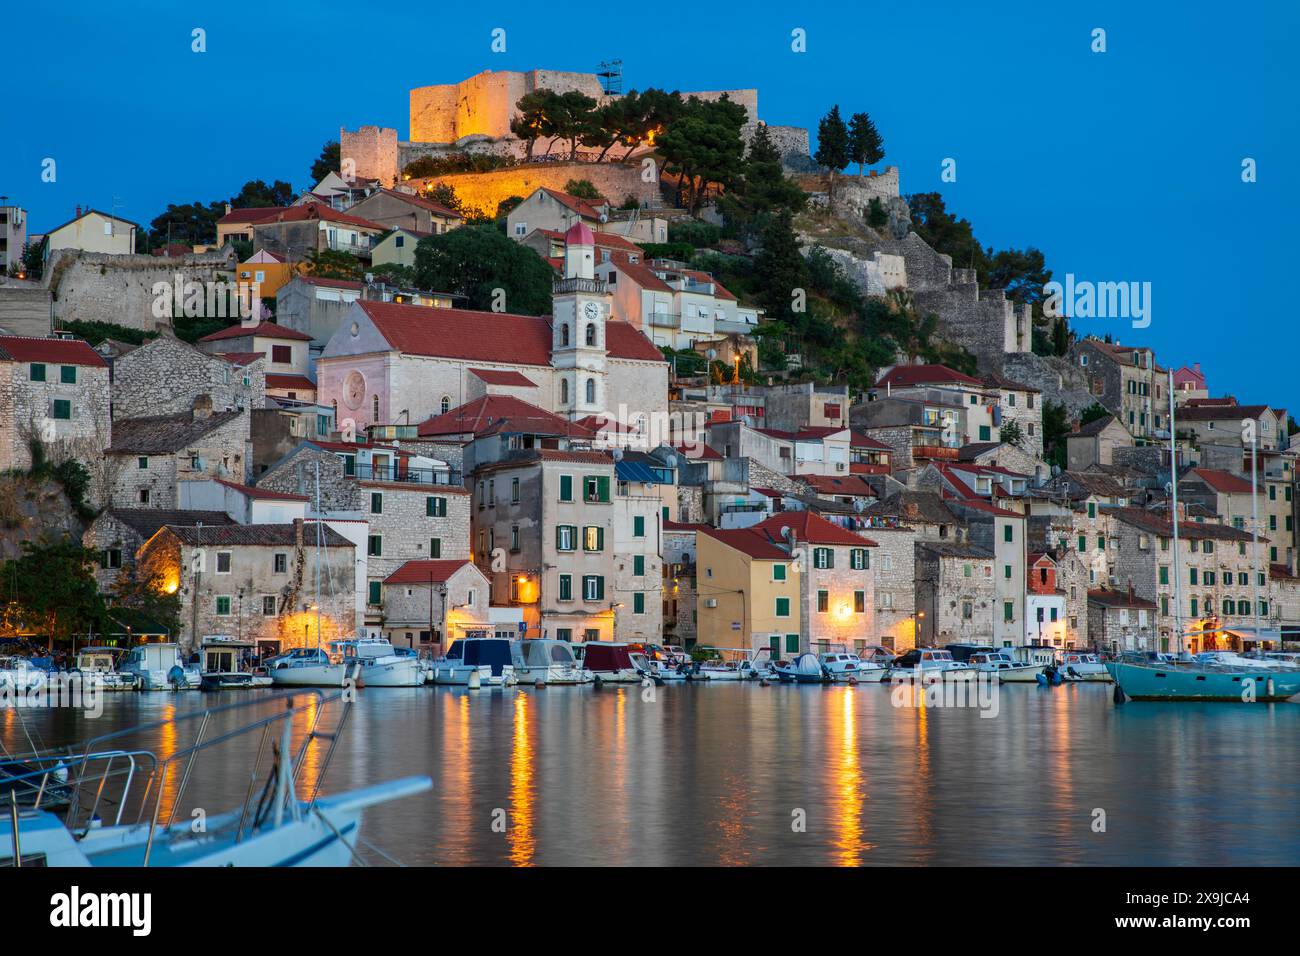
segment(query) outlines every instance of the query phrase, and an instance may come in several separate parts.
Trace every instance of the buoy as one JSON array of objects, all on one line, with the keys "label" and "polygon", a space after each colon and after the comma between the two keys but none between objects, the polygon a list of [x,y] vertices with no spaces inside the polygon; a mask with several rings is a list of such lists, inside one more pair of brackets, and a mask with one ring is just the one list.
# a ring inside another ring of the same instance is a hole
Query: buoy
[{"label": "buoy", "polygon": [[1275,690],[1274,679],[1270,677],[1266,683],[1266,695],[1269,699],[1275,696]]},{"label": "buoy", "polygon": [[1036,680],[1039,686],[1044,687],[1050,686],[1048,678],[1045,674],[1041,672],[1035,675]]},{"label": "buoy", "polygon": [[758,684],[762,687],[770,687],[770,681],[766,678],[761,678]]},{"label": "buoy", "polygon": [[1118,682],[1114,687],[1113,698],[1115,704],[1124,704],[1127,698],[1125,694]]},{"label": "buoy", "polygon": [[469,673],[467,681],[467,689],[481,689],[481,676],[479,671],[476,668]]}]

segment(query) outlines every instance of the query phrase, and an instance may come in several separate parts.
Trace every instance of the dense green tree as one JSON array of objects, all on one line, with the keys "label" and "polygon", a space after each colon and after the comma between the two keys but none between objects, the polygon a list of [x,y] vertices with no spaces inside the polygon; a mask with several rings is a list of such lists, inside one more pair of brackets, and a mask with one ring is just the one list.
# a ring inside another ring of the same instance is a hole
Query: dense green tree
[{"label": "dense green tree", "polygon": [[1064,468],[1066,463],[1066,444],[1065,439],[1070,429],[1066,405],[1048,399],[1044,401],[1042,412],[1044,455],[1046,461]]},{"label": "dense green tree", "polygon": [[22,265],[28,279],[33,280],[38,280],[42,278],[43,270],[43,253],[44,243],[28,242],[24,247],[22,254]]},{"label": "dense green tree", "polygon": [[931,192],[908,195],[906,200],[910,211],[913,231],[938,252],[951,256],[954,267],[976,269],[979,274],[987,274],[987,262],[985,252],[974,236],[971,225],[967,219],[959,219],[953,214],[948,212],[941,194]]},{"label": "dense green tree", "polygon": [[719,100],[705,101],[692,97],[686,101],[681,111],[656,138],[655,145],[663,160],[663,172],[678,177],[677,201],[693,213],[697,213],[712,185],[726,190],[739,181],[743,173],[744,146],[740,131],[747,120],[746,108],[724,96]]},{"label": "dense green tree", "polygon": [[180,630],[181,595],[175,591],[168,593],[161,575],[144,575],[137,564],[131,564],[119,573],[110,591],[110,615],[113,609],[127,609],[175,633]]},{"label": "dense green tree", "polygon": [[756,130],[745,157],[740,182],[720,200],[719,206],[730,233],[750,240],[760,233],[766,224],[767,217],[777,209],[786,209],[795,214],[805,208],[807,196],[799,186],[785,175],[779,154],[772,142],[766,126],[761,124]]},{"label": "dense green tree", "polygon": [[536,315],[547,314],[551,308],[552,271],[545,261],[530,249],[508,238],[492,225],[466,225],[443,234],[424,238],[419,242],[416,252],[415,276],[419,288],[461,294],[469,298],[468,308],[491,311],[496,303],[495,289],[504,290],[504,310],[515,314]]},{"label": "dense green tree", "polygon": [[829,170],[830,176],[829,194],[833,199],[835,174],[846,167],[850,161],[849,144],[849,131],[841,117],[837,104],[819,121],[818,132],[818,147],[814,157],[818,164]]},{"label": "dense green tree", "polygon": [[591,201],[604,199],[590,180],[585,179],[569,179],[566,183],[563,191],[579,198]]},{"label": "dense green tree", "polygon": [[313,163],[310,170],[310,182],[313,186],[317,184],[332,172],[339,172],[341,167],[340,148],[340,142],[333,140],[328,140],[323,146],[319,156]]},{"label": "dense green tree", "polygon": [[229,201],[234,208],[281,207],[291,205],[296,197],[292,187],[289,183],[277,180],[269,185],[260,179],[246,182],[238,194]]},{"label": "dense green tree", "polygon": [[343,250],[324,249],[311,251],[304,266],[305,274],[320,278],[336,279],[352,281],[358,281],[363,277],[366,270],[361,260],[351,253]]},{"label": "dense green tree", "polygon": [[884,158],[883,141],[873,122],[866,112],[854,113],[849,122],[847,146],[849,161],[857,163],[859,168],[859,175],[863,174],[864,166],[876,164]]},{"label": "dense green tree", "polygon": [[792,216],[789,210],[778,210],[770,219],[762,235],[762,245],[754,260],[754,272],[760,281],[759,302],[765,308],[767,319],[783,322],[798,334],[808,327],[807,294],[810,284],[807,265],[799,247],[792,225]]},{"label": "dense green tree", "polygon": [[66,642],[75,634],[91,631],[103,620],[104,606],[92,570],[96,554],[68,538],[56,541],[22,541],[22,554],[6,562],[0,572],[0,585],[6,592],[6,601],[15,603],[17,615],[29,626],[36,628],[47,637],[51,650],[55,642]]},{"label": "dense green tree", "polygon": [[551,139],[559,135],[559,120],[563,111],[558,92],[548,89],[539,89],[524,95],[516,104],[517,113],[510,123],[510,129],[513,135],[524,141],[526,150],[525,159],[531,161],[537,140],[542,138]]},{"label": "dense green tree", "polygon": [[987,283],[990,288],[1005,290],[1008,297],[1019,303],[1031,305],[1035,317],[1042,316],[1042,304],[1046,296],[1045,287],[1052,277],[1052,271],[1046,268],[1043,253],[1034,247],[1023,250],[1009,249],[992,254],[988,261]]}]

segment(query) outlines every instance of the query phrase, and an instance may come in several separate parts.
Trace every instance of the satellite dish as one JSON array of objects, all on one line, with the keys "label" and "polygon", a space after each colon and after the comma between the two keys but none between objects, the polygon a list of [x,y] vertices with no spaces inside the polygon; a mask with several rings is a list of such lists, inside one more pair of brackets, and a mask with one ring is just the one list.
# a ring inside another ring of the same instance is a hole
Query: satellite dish
[{"label": "satellite dish", "polygon": [[706,351],[706,356],[710,362],[717,358],[717,350],[711,348]]},{"label": "satellite dish", "polygon": [[666,463],[669,468],[676,468],[678,464],[678,459],[675,454],[671,454],[666,457]]},{"label": "satellite dish", "polygon": [[788,541],[793,540],[794,535],[793,530],[790,526],[784,526],[781,530],[781,536]]},{"label": "satellite dish", "polygon": [[623,458],[623,448],[614,448],[612,451],[612,456],[615,461],[621,461]]},{"label": "satellite dish", "polygon": [[853,507],[856,512],[861,513],[865,510],[866,504],[861,498],[855,498],[853,501]]},{"label": "satellite dish", "polygon": [[1165,493],[1168,495],[1172,495],[1173,491],[1173,486],[1172,482],[1167,482],[1164,487]]}]

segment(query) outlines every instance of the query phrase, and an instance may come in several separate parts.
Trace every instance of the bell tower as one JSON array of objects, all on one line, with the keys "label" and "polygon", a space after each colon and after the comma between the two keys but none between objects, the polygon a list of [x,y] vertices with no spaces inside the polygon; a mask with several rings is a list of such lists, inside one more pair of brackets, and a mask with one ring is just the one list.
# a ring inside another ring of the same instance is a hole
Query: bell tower
[{"label": "bell tower", "polygon": [[555,370],[554,411],[573,420],[605,412],[606,372],[606,323],[610,315],[612,300],[604,281],[594,277],[595,241],[591,229],[579,219],[565,233],[564,278],[556,280],[553,287],[552,365]]}]

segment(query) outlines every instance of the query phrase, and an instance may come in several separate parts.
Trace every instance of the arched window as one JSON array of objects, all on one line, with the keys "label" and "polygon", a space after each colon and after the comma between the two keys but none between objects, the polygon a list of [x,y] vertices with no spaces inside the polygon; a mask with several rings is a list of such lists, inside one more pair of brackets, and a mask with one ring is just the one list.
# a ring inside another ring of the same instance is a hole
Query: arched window
[{"label": "arched window", "polygon": [[1222,603],[1223,611],[1224,615],[1233,615],[1234,603],[1231,598],[1225,598]]},{"label": "arched window", "polygon": [[562,379],[560,385],[560,399],[561,405],[567,405],[569,402],[569,388],[567,379]]},{"label": "arched window", "polygon": [[596,346],[596,327],[594,323],[586,324],[585,333],[585,341],[587,346]]},{"label": "arched window", "polygon": [[596,400],[596,382],[594,378],[586,380],[586,402],[589,404],[594,404]]},{"label": "arched window", "polygon": [[451,398],[447,395],[443,395],[440,405],[442,414],[446,414],[451,408]]},{"label": "arched window", "polygon": [[569,330],[566,322],[561,325],[560,333],[561,345],[564,346],[569,346]]}]

